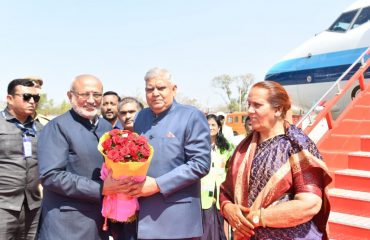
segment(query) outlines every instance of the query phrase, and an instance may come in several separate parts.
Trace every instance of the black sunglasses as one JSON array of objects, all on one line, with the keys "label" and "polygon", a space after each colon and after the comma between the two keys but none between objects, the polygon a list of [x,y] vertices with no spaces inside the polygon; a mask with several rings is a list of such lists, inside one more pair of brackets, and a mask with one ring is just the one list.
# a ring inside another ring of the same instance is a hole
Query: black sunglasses
[{"label": "black sunglasses", "polygon": [[12,95],[22,96],[24,101],[29,101],[32,97],[36,103],[39,102],[40,98],[40,95],[36,94],[24,93],[22,94],[14,94]]}]

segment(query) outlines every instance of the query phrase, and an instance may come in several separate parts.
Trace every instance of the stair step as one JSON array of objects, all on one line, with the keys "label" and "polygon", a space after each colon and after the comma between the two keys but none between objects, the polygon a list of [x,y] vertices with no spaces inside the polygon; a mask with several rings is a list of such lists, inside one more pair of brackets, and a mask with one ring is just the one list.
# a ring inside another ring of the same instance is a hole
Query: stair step
[{"label": "stair step", "polygon": [[359,147],[361,146],[361,142],[362,140],[361,135],[343,134],[330,134],[320,145],[320,151],[325,150],[332,151],[336,151],[339,149],[342,151],[346,150],[347,151],[358,151],[363,150]]},{"label": "stair step", "polygon": [[370,194],[370,171],[366,171],[353,169],[341,169],[343,170],[339,170],[335,171],[335,187],[337,188],[351,190],[369,192]]},{"label": "stair step", "polygon": [[360,150],[362,151],[366,151],[370,152],[370,135],[362,135],[361,138],[361,145]]},{"label": "stair step", "polygon": [[370,193],[358,191],[349,190],[337,188],[333,188],[335,189],[330,189],[329,192],[330,196],[334,196],[343,197],[356,200],[361,200],[365,201],[370,202]]},{"label": "stair step", "polygon": [[341,169],[345,169],[349,168],[348,165],[348,152],[342,152],[330,150],[324,150],[320,148],[319,149],[321,154],[328,168],[334,170]]},{"label": "stair step", "polygon": [[334,188],[329,190],[330,199],[332,211],[351,214],[368,217],[370,217],[370,193],[368,192],[356,191],[344,189]]},{"label": "stair step", "polygon": [[370,233],[370,218],[347,214],[335,212],[331,211],[329,217],[329,235],[330,239],[341,240],[360,240],[369,239]]},{"label": "stair step", "polygon": [[348,168],[361,170],[370,171],[370,152],[360,151],[356,152],[352,152],[348,153]]},{"label": "stair step", "polygon": [[363,95],[357,100],[355,104],[358,105],[369,105],[370,98],[370,94],[368,94],[367,92]]},{"label": "stair step", "polygon": [[[358,134],[356,135],[363,134],[369,134],[370,132],[370,120],[360,119],[362,120],[346,119],[348,118],[344,119],[339,123],[336,123],[336,126],[332,129],[332,133],[335,134]],[[370,116],[367,116],[367,119],[370,119]]]},{"label": "stair step", "polygon": [[368,120],[370,115],[370,105],[363,105],[357,104],[351,108],[346,112],[347,118],[351,119],[364,120]]}]

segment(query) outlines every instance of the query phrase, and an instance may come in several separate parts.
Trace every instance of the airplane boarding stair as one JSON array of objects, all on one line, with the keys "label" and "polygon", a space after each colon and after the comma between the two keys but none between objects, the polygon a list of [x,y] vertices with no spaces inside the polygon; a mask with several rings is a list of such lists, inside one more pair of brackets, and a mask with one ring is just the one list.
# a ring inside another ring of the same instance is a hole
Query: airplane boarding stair
[{"label": "airplane boarding stair", "polygon": [[[329,194],[331,206],[331,212],[329,218],[329,239],[345,240],[370,239],[370,82],[365,84],[363,72],[370,67],[370,58],[366,62],[363,61],[363,67],[356,72],[348,82],[348,87],[344,86],[342,90],[332,99],[328,101],[324,109],[317,116],[314,123],[305,128],[305,132],[309,134],[321,120],[326,119],[329,130],[325,133],[317,143],[317,145],[326,163],[333,178],[333,182],[330,186],[329,190]],[[348,90],[351,83],[357,82],[358,79],[362,91],[356,97],[346,108],[335,121],[331,117],[330,110],[341,97]],[[302,120],[297,125],[301,126]]]},{"label": "airplane boarding stair", "polygon": [[331,214],[329,220],[329,229],[331,239],[370,239],[370,84],[368,84],[366,90],[353,101],[345,110],[337,121],[336,124],[317,144],[319,149],[322,154],[334,180],[332,186],[333,188],[329,189],[329,193],[331,205]]}]

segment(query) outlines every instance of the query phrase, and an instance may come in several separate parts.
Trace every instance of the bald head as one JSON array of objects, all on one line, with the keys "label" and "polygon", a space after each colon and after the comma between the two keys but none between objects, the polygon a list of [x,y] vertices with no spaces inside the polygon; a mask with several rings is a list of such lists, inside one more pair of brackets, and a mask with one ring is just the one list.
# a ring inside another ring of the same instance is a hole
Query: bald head
[{"label": "bald head", "polygon": [[101,92],[103,92],[103,88],[102,83],[98,78],[93,75],[87,74],[82,74],[84,75],[80,75],[76,76],[74,80],[71,85],[71,90],[76,91],[83,86],[89,85],[93,85],[101,89]]}]

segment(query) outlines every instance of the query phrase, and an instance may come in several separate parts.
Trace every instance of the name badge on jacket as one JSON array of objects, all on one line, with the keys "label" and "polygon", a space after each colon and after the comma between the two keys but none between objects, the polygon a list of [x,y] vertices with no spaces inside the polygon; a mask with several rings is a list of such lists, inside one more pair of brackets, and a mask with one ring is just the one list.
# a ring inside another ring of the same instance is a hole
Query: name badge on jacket
[{"label": "name badge on jacket", "polygon": [[24,158],[31,157],[32,157],[32,144],[31,139],[27,136],[25,135],[23,138],[23,148]]}]

